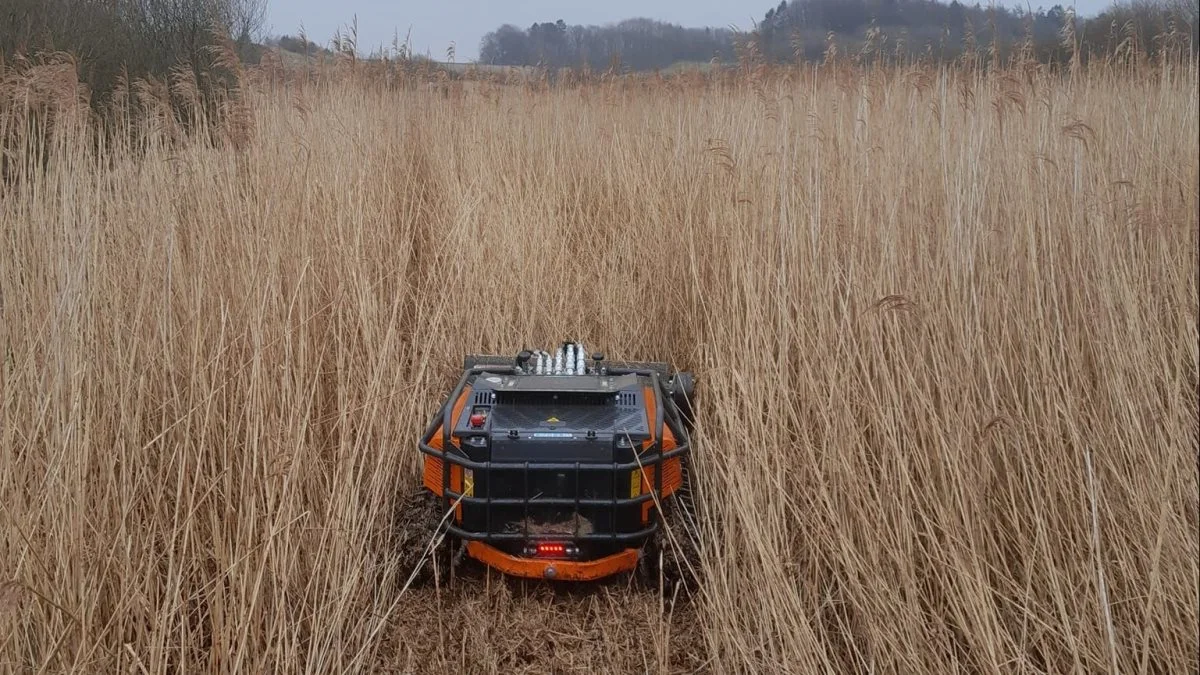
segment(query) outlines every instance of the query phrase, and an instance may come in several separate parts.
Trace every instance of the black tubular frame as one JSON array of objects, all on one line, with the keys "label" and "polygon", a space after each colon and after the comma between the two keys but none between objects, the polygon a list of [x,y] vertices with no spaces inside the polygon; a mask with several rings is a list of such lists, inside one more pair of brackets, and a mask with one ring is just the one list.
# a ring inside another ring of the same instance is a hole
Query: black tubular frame
[{"label": "black tubular frame", "polygon": [[[608,368],[607,375],[633,374],[649,377],[655,396],[655,429],[653,445],[640,454],[631,462],[617,463],[516,461],[512,462],[475,462],[460,454],[462,450],[451,442],[453,410],[471,376],[484,372],[503,374],[517,374],[516,366],[477,365],[465,371],[439,413],[434,416],[421,437],[418,448],[422,454],[442,460],[442,498],[447,509],[454,504],[485,506],[485,527],[483,532],[466,530],[451,520],[446,526],[450,533],[465,540],[488,542],[503,542],[569,539],[575,542],[637,542],[645,539],[658,530],[657,509],[652,509],[649,526],[630,532],[616,532],[616,512],[621,507],[638,505],[655,499],[662,491],[663,471],[659,468],[665,460],[681,456],[690,451],[690,436],[677,411],[663,404],[667,395],[656,369]],[[575,498],[491,498],[491,481],[487,480],[489,497],[468,496],[450,489],[450,474],[452,464],[476,472],[481,471],[490,479],[491,470],[523,471],[526,496],[529,491],[529,470],[575,471]],[[580,506],[610,506],[611,532],[570,535],[528,532],[528,509],[531,503],[540,506],[574,506],[577,519]],[[617,480],[627,472],[651,466],[655,467],[653,491],[631,498],[617,498]],[[491,505],[525,505],[524,533],[491,532]],[[613,497],[608,499],[579,497],[580,475],[584,472],[611,473],[613,480]],[[676,430],[676,447],[664,453],[662,449],[663,430],[668,414]],[[429,445],[440,424],[442,431],[442,452]]]}]

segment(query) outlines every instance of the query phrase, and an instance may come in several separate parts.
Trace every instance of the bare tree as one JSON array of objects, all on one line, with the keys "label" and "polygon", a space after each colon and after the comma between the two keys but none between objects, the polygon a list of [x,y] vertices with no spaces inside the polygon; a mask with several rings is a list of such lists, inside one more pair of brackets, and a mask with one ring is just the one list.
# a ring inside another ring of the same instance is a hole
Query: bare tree
[{"label": "bare tree", "polygon": [[221,0],[225,5],[224,10],[227,20],[227,26],[232,38],[240,45],[261,41],[268,8],[268,0]]},{"label": "bare tree", "polygon": [[152,76],[162,81],[176,68],[191,67],[200,82],[214,80],[201,74],[217,75],[212,47],[219,32],[232,40],[242,60],[251,60],[262,37],[269,0],[4,0],[0,14],[0,57],[8,59],[18,52],[33,54],[47,50],[70,52],[79,58],[80,74],[93,93],[93,101],[100,102],[123,77],[132,80]]}]

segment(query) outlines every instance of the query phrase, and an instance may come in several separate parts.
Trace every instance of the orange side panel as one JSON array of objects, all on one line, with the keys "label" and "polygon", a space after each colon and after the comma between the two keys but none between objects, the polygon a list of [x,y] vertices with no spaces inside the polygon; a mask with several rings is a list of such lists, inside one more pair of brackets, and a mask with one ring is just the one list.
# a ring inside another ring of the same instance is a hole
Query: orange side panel
[{"label": "orange side panel", "polygon": [[[663,484],[660,499],[666,498],[674,492],[681,486],[682,478],[680,458],[676,457],[665,460],[662,465],[663,475]],[[649,494],[653,489],[655,477],[655,466],[642,467],[642,494]],[[642,523],[648,523],[650,510],[654,505],[654,500],[642,503]]]},{"label": "orange side panel", "polygon": [[443,460],[435,457],[425,456],[424,463],[424,483],[425,487],[438,496],[443,496],[442,482]]},{"label": "orange side panel", "polygon": [[[453,407],[451,417],[452,420],[458,420],[472,391],[472,387],[468,385],[463,390]],[[443,434],[443,426],[440,424],[429,444],[434,450],[443,451],[443,446],[442,436]]]},{"label": "orange side panel", "polygon": [[451,419],[456,420],[459,418],[463,410],[468,399],[472,393],[472,388],[470,385],[466,385],[455,404],[452,411]]},{"label": "orange side panel", "polygon": [[643,398],[650,432],[650,438],[643,442],[643,450],[648,449],[655,442],[656,416],[656,400],[651,387],[645,385]]},{"label": "orange side panel", "polygon": [[[640,469],[642,473],[641,488],[641,494],[649,494],[653,491],[656,471],[654,466],[644,466]],[[641,520],[642,524],[648,524],[650,511],[655,505],[654,499],[651,499],[641,503]]]},{"label": "orange side panel", "polygon": [[[455,492],[462,493],[462,467],[453,463],[450,468],[450,488]],[[455,518],[456,522],[462,523],[462,506],[460,502],[455,508]]]},{"label": "orange side panel", "polygon": [[663,497],[668,496],[678,489],[682,483],[681,458],[676,457],[664,461],[663,466]]},{"label": "orange side panel", "polygon": [[[643,443],[643,448],[648,449],[655,439],[654,432],[657,427],[656,410],[656,400],[651,388],[648,386],[644,388],[644,400],[650,432],[650,438]],[[668,425],[664,423],[662,444],[664,452],[669,451],[677,447],[677,440]]]},{"label": "orange side panel", "polygon": [[[443,496],[442,482],[443,460],[425,455],[423,478],[424,485],[435,494],[439,496]],[[471,394],[472,389],[468,384],[463,390],[453,407],[451,419],[457,420],[465,406]],[[450,480],[452,489],[462,492],[462,472],[461,467],[452,464]],[[430,447],[439,452],[443,452],[443,426],[439,425],[429,443]],[[458,511],[458,518],[461,519],[461,505]]]},{"label": "orange side panel", "polygon": [[[466,547],[467,554],[485,564],[512,576],[536,579],[552,578],[556,580],[575,581],[591,581],[635,569],[638,561],[638,549],[626,549],[618,553],[593,561],[581,562],[561,560],[546,560],[523,558],[512,556],[481,542],[469,540]],[[546,571],[552,568],[554,573],[550,577]]]},{"label": "orange side panel", "polygon": [[[682,481],[681,460],[679,456],[663,461],[663,480],[662,497],[668,496],[681,486]],[[662,448],[664,453],[674,450],[677,446],[677,441],[669,426],[664,425]]]},{"label": "orange side panel", "polygon": [[653,487],[656,473],[656,466],[643,466],[641,469],[642,476],[641,481],[641,493],[646,494],[650,493]]},{"label": "orange side panel", "polygon": [[677,446],[677,441],[673,433],[668,425],[664,424],[662,445],[663,452],[667,452],[676,448]]},{"label": "orange side panel", "polygon": [[[663,484],[660,499],[670,495],[681,485],[682,479],[680,463],[681,459],[677,457],[663,461]],[[652,437],[642,445],[644,449],[648,449],[654,441],[654,431],[657,427],[656,412],[656,403],[651,387],[644,387],[644,399]],[[662,452],[668,452],[679,446],[676,438],[668,425],[663,425]],[[655,474],[654,467],[643,467],[642,494],[650,493],[654,486]],[[649,513],[654,504],[653,500],[642,504],[642,522],[646,524],[649,520]]]},{"label": "orange side panel", "polygon": [[[442,483],[443,460],[426,456],[425,461],[423,480],[425,487],[435,494],[441,497],[444,493]],[[453,491],[461,493],[463,483],[462,466],[452,464],[450,468],[450,486]],[[462,507],[460,503],[456,508],[456,519],[461,523]]]}]

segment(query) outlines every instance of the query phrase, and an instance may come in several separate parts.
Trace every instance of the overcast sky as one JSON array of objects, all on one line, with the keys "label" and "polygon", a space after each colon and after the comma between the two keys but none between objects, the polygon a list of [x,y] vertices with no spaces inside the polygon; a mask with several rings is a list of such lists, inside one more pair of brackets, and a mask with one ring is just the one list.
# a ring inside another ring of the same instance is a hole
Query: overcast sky
[{"label": "overcast sky", "polygon": [[[447,47],[455,42],[456,60],[461,62],[476,59],[482,36],[507,22],[526,29],[533,22],[564,20],[568,24],[600,25],[638,17],[656,19],[690,27],[735,27],[748,30],[777,1],[767,0],[522,0],[511,2],[476,0],[270,0],[267,30],[273,35],[298,34],[302,23],[311,41],[326,46],[336,31],[349,25],[357,14],[360,52],[368,53],[380,46],[390,46],[394,34],[398,31],[402,41],[410,29],[414,50],[440,60],[445,58]],[[1075,0],[1076,11],[1083,16],[1092,15],[1109,4],[1109,0]],[[1058,3],[1069,6],[1070,0],[1029,0],[1030,7],[1051,6]],[[1004,6],[1016,4],[1016,0],[1001,0]]]}]

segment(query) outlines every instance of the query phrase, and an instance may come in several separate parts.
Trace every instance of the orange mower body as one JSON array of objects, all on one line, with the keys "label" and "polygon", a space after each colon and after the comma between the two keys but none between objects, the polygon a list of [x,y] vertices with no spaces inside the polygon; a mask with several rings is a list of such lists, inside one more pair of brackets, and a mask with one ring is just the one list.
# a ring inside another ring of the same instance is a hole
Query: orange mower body
[{"label": "orange mower body", "polygon": [[[450,562],[466,556],[508,576],[561,581],[593,581],[640,569],[655,575],[669,517],[692,514],[688,481],[693,377],[659,362],[607,362],[601,354],[586,355],[581,344],[565,341],[554,351],[522,351],[514,357],[468,356],[455,388],[433,416],[418,444],[423,464],[423,484],[415,497],[430,521],[412,543],[436,541]],[[423,554],[417,564],[429,562]]]}]

